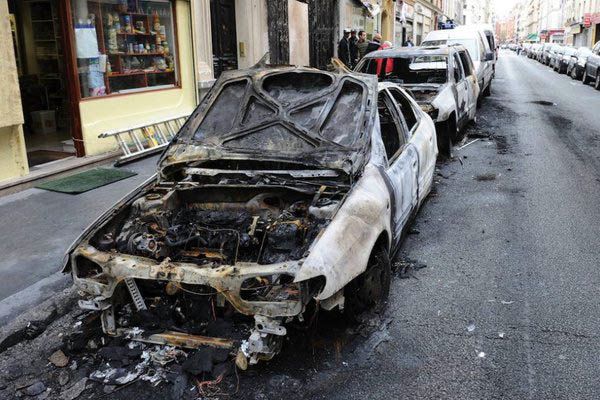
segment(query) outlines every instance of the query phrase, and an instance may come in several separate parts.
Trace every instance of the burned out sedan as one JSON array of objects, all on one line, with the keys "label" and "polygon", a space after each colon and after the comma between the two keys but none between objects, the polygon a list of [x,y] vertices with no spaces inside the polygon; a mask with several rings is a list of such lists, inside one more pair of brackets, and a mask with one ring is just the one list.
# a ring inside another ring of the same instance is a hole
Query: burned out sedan
[{"label": "burned out sedan", "polygon": [[134,340],[193,348],[206,345],[229,349],[241,368],[273,357],[280,349],[288,321],[308,319],[307,308],[342,309],[349,317],[385,304],[390,284],[390,259],[396,251],[405,228],[430,191],[437,153],[433,122],[401,88],[390,83],[379,83],[374,76],[337,71],[327,72],[307,68],[275,67],[261,64],[251,69],[224,73],[160,158],[157,176],[134,191],[88,228],[67,253],[65,271],[70,271],[76,287],[83,296],[79,303],[82,308],[101,312],[102,327],[107,335],[127,335]]},{"label": "burned out sedan", "polygon": [[364,57],[356,67],[356,71],[377,75],[380,81],[392,82],[410,90],[423,110],[429,114],[435,123],[439,152],[446,156],[451,156],[452,142],[457,142],[465,125],[475,119],[480,89],[472,60],[466,48],[460,45],[392,49],[373,52]]}]

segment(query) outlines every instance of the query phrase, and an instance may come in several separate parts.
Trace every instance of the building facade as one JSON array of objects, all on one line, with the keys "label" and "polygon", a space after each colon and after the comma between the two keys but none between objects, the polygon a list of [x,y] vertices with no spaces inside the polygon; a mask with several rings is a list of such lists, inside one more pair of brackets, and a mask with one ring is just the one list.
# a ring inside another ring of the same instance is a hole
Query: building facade
[{"label": "building facade", "polygon": [[[309,23],[309,12],[321,16],[330,2],[323,0],[64,0],[7,0],[0,7],[0,70],[11,79],[0,87],[0,181],[18,178],[62,160],[114,152],[119,148],[113,138],[99,138],[100,134],[161,121],[191,113],[201,97],[223,71],[252,66],[269,51],[273,62],[307,65],[315,58],[313,65],[318,65],[318,51],[311,54],[311,48],[318,48],[313,39],[319,37],[328,42],[335,40],[329,19],[319,25]],[[334,43],[324,50],[331,58]],[[323,34],[323,26],[330,36]]]}]

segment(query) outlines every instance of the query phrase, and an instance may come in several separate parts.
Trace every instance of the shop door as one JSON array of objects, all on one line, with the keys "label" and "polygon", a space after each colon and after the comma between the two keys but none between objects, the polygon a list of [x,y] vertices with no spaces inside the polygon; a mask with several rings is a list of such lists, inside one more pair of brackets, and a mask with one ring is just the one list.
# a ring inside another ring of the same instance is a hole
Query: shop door
[{"label": "shop door", "polygon": [[30,1],[8,0],[9,11],[14,22],[11,26],[19,75],[20,92],[24,118],[23,129],[29,167],[34,167],[76,155],[76,148],[73,137],[73,114],[70,107],[71,95],[68,85],[68,77],[65,64],[64,41],[62,32],[64,21],[60,13],[61,2],[57,0],[34,0]]},{"label": "shop door", "polygon": [[238,68],[237,51],[236,23],[235,14],[235,0],[211,0],[212,45],[213,49],[213,62],[215,78],[218,78],[223,71],[236,69]]},{"label": "shop door", "polygon": [[336,10],[338,6],[336,1],[326,0],[309,0],[309,42],[310,64],[313,67],[325,69],[330,60],[334,54],[334,47],[336,44],[336,37],[335,20]]}]

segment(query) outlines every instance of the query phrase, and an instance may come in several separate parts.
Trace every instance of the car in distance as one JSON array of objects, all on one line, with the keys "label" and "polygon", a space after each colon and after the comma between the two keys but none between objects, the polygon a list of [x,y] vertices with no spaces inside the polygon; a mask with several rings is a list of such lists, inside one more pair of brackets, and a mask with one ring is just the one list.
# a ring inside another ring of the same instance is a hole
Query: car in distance
[{"label": "car in distance", "polygon": [[556,71],[558,70],[558,64],[562,57],[567,47],[560,45],[551,53],[549,60],[549,64],[548,62],[549,67]]},{"label": "car in distance", "polygon": [[592,54],[591,48],[585,47],[580,47],[572,57],[570,58],[566,73],[568,75],[572,78],[579,81],[582,77],[587,61],[588,56]]},{"label": "car in distance", "polygon": [[[400,238],[432,187],[437,151],[433,122],[404,90],[392,83],[379,83],[375,77],[339,69],[332,72],[288,66],[270,66],[263,61],[253,68],[223,73],[159,159],[157,174],[119,202],[87,229],[66,253],[64,271],[69,271],[81,296],[80,308],[100,312],[103,331],[111,336],[125,336],[135,340],[185,347],[189,341],[228,349],[240,368],[274,357],[282,346],[287,321],[302,320],[309,304],[327,309],[342,308],[350,316],[385,304],[390,284],[390,259],[399,247]],[[232,338],[214,338],[210,327],[227,319],[239,327],[230,331]]]},{"label": "car in distance", "polygon": [[584,84],[593,83],[596,90],[600,90],[600,41],[593,46],[592,53],[587,58],[586,65],[584,71],[582,79]]},{"label": "car in distance", "polygon": [[423,110],[427,112],[435,123],[439,153],[450,157],[453,142],[457,142],[460,138],[459,134],[467,123],[475,118],[479,88],[473,64],[466,48],[460,44],[453,46],[435,46],[391,49],[373,52],[366,55],[356,67],[357,72],[377,75],[380,81],[394,82],[411,92]]}]

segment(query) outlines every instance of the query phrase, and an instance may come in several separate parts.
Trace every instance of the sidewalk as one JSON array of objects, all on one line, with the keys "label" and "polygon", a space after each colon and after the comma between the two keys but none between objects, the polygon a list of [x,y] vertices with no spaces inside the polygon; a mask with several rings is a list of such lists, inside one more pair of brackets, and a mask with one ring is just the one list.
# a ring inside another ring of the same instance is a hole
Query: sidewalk
[{"label": "sidewalk", "polygon": [[136,176],[120,181],[77,195],[72,195],[47,191],[34,188],[0,198],[0,255],[0,273],[3,279],[0,279],[0,326],[24,310],[40,303],[57,292],[70,285],[70,278],[60,272],[64,252],[85,228],[114,203],[155,173],[157,156],[137,161],[120,168],[137,172]]}]

